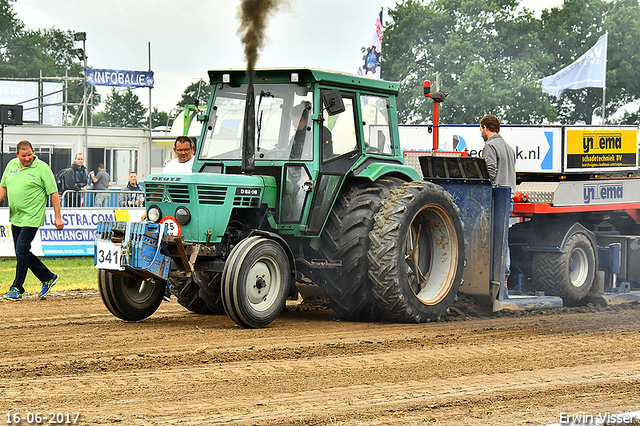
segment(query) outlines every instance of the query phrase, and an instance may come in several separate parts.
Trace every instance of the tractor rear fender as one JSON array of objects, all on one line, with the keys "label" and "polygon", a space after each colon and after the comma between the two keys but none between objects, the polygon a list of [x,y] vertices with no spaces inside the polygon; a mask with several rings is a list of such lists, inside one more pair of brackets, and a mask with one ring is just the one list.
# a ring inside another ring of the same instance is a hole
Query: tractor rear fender
[{"label": "tractor rear fender", "polygon": [[281,245],[288,257],[290,266],[291,279],[292,286],[296,281],[296,269],[295,258],[292,250],[288,243],[278,234],[267,231],[261,230],[252,230],[248,237],[255,235],[261,236],[266,238],[271,239]]},{"label": "tractor rear fender", "polygon": [[421,180],[419,173],[413,168],[400,163],[396,161],[385,162],[377,158],[369,158],[353,170],[353,176],[361,178],[369,178],[372,182],[376,181],[383,176],[391,176],[399,178],[406,181],[412,181]]}]

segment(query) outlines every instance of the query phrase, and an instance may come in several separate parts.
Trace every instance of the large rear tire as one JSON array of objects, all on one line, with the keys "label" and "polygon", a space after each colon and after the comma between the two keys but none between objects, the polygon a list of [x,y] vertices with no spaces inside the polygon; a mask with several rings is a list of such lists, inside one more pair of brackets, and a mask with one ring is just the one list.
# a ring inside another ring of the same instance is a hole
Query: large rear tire
[{"label": "large rear tire", "polygon": [[450,195],[441,187],[428,182],[411,182],[403,185],[382,202],[382,207],[375,217],[375,225],[370,233],[371,247],[367,254],[370,266],[369,276],[373,283],[373,291],[381,307],[390,319],[400,322],[427,322],[440,319],[454,301],[461,283],[464,264],[464,245],[463,228],[458,209]]},{"label": "large rear tire", "polygon": [[383,313],[379,310],[372,292],[372,284],[367,274],[368,268],[366,257],[369,246],[368,235],[373,226],[373,218],[380,208],[381,202],[390,195],[392,189],[401,185],[404,182],[396,178],[382,178],[374,182],[360,182],[352,184],[341,192],[331,212],[321,238],[319,251],[322,257],[328,260],[342,262],[342,266],[336,269],[325,269],[321,271],[324,281],[321,286],[330,300],[332,309],[343,319],[359,321],[370,321],[383,319]]},{"label": "large rear tire", "polygon": [[595,252],[587,236],[583,233],[576,232],[568,238],[562,252],[537,253],[533,255],[532,272],[535,283],[548,294],[561,297],[566,305],[578,304],[588,293],[595,278]]},{"label": "large rear tire", "polygon": [[127,321],[140,321],[150,316],[155,312],[162,302],[165,288],[165,284],[154,283],[148,280],[136,279],[120,276],[104,270],[99,270],[98,275],[98,286],[104,303],[108,310],[117,317]]},{"label": "large rear tire", "polygon": [[199,295],[199,287],[190,276],[189,278],[169,278],[169,282],[172,294],[176,297],[178,303],[190,311],[199,314],[209,314],[211,312],[206,303]]},{"label": "large rear tire", "polygon": [[193,279],[195,283],[199,288],[199,296],[205,303],[210,313],[222,315],[226,313],[225,312],[222,300],[221,281],[221,274],[217,272],[195,271],[193,274]]},{"label": "large rear tire", "polygon": [[222,285],[223,305],[226,312],[233,321],[244,328],[258,328],[267,326],[277,318],[284,308],[291,284],[291,269],[289,259],[285,251],[278,242],[260,236],[253,236],[245,239],[235,246],[226,262],[222,276]]}]

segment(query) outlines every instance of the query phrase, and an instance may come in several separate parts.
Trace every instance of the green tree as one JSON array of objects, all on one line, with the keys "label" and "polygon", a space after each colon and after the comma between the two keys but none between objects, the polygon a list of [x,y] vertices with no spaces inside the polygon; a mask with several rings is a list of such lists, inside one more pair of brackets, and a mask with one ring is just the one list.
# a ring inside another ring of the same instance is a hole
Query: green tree
[{"label": "green tree", "polygon": [[99,123],[101,122],[111,127],[144,127],[148,122],[146,115],[147,109],[143,107],[137,95],[136,96],[130,88],[121,93],[112,88],[111,92],[107,97],[105,101],[105,107],[103,116],[96,114],[94,117],[94,125],[96,125],[96,115]]},{"label": "green tree", "polygon": [[167,126],[168,120],[168,113],[161,111],[159,112],[157,107],[153,107],[152,118],[152,128],[160,127],[164,127]]},{"label": "green tree", "polygon": [[24,24],[16,18],[12,3],[16,0],[0,0],[0,56],[4,59],[4,54],[8,41],[14,38],[16,34],[23,30]]},{"label": "green tree", "polygon": [[[83,66],[78,60],[75,53],[75,40],[72,32],[55,29],[25,30],[23,22],[17,18],[13,6],[13,0],[0,0],[0,77],[11,78],[39,78],[41,74],[46,77],[61,77],[66,74],[70,77],[83,78]],[[67,98],[70,103],[78,103],[82,100],[83,90],[81,82],[70,82],[68,86]],[[72,116],[77,112],[75,107],[70,107]],[[99,97],[93,100],[99,102]]]},{"label": "green tree", "polygon": [[27,77],[36,78],[40,76],[40,70],[44,76],[62,76],[67,72],[72,76],[79,76],[83,69],[74,52],[74,43],[73,34],[69,31],[65,31],[53,29],[29,30],[23,31],[9,41],[6,46],[5,58],[0,69],[0,74],[5,77]]},{"label": "green tree", "polygon": [[422,82],[426,79],[433,80],[439,73],[441,89],[451,94],[441,105],[441,122],[446,123],[477,123],[486,113],[494,113],[507,123],[534,123],[555,119],[555,111],[550,101],[541,95],[541,74],[536,64],[545,60],[537,34],[541,27],[530,11],[517,9],[519,0],[434,0],[427,3],[417,0],[406,0],[388,12],[393,21],[383,32],[383,78],[401,82],[401,91],[398,101],[398,109],[402,122],[423,122],[430,119],[432,108],[432,101],[422,96]]},{"label": "green tree", "polygon": [[107,117],[105,112],[103,111],[97,111],[99,112],[95,112],[92,116],[92,125],[95,126],[108,127],[109,125],[107,121]]},{"label": "green tree", "polygon": [[[601,0],[566,0],[562,6],[543,11],[541,18],[542,26],[540,36],[544,49],[552,54],[541,68],[546,76],[554,74],[569,65],[595,44],[600,35],[604,34],[604,17],[608,12],[608,4]],[[555,105],[559,113],[558,120],[563,123],[586,123],[590,125],[594,111],[602,102],[602,90],[598,88],[586,88],[577,90],[566,90],[558,101],[550,95],[546,95]]]},{"label": "green tree", "polygon": [[[640,68],[640,7],[637,0],[565,0],[563,6],[544,11],[538,20],[527,10],[517,11],[518,0],[434,0],[428,3],[418,0],[405,0],[389,13],[393,20],[383,34],[384,51],[383,78],[400,81],[401,91],[398,103],[401,119],[407,122],[428,121],[432,103],[421,97],[421,79],[431,79],[440,72],[442,89],[451,94],[441,106],[443,123],[475,123],[486,113],[495,113],[506,122],[519,123],[561,122],[591,124],[593,114],[602,114],[602,88],[590,88],[565,91],[560,100],[541,92],[541,79],[555,73],[569,65],[593,46],[602,34],[609,32],[606,96],[607,116],[628,103],[640,100],[640,84],[635,71]],[[639,112],[630,112],[621,119],[625,123],[639,123]]]},{"label": "green tree", "polygon": [[208,102],[211,91],[211,86],[202,79],[191,84],[184,90],[181,101],[176,106],[183,107],[189,105],[195,105],[195,101],[198,100],[200,106],[206,106]]},{"label": "green tree", "polygon": [[[640,65],[637,53],[640,48],[640,7],[637,0],[616,0],[612,2],[600,0],[565,0],[563,7],[543,12],[541,18],[543,25],[541,36],[546,50],[553,53],[553,61],[547,64],[546,75],[550,75],[569,65],[593,46],[605,31],[609,32],[607,59],[606,97],[607,116],[625,105],[640,98],[640,84],[635,71]],[[556,103],[559,113],[559,120],[564,123],[573,123],[580,122],[591,124],[593,114],[602,115],[602,88],[585,88],[578,90],[567,90]],[[630,113],[622,120],[626,123],[638,123],[638,114]]]}]

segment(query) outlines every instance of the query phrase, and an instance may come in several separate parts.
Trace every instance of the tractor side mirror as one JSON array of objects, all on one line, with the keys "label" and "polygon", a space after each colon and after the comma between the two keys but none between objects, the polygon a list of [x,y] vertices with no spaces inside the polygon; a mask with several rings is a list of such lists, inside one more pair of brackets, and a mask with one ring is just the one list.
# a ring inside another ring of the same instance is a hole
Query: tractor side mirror
[{"label": "tractor side mirror", "polygon": [[327,111],[330,116],[336,115],[345,111],[344,103],[341,95],[339,91],[335,89],[323,91],[321,97]]}]

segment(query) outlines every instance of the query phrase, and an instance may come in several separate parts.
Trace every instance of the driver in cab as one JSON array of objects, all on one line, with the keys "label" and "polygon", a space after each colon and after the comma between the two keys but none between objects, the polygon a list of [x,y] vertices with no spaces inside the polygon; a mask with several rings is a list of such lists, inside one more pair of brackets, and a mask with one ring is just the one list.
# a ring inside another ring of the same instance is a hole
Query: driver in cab
[{"label": "driver in cab", "polygon": [[[291,122],[295,131],[289,145],[291,149],[289,158],[293,160],[308,159],[312,158],[311,152],[313,144],[312,132],[312,128],[309,122],[309,116],[311,109],[311,103],[305,101],[293,107],[290,114]],[[327,156],[326,150],[330,150],[332,156],[333,155],[332,142],[332,134],[325,125],[322,129],[323,149],[325,152],[324,156]]]}]

